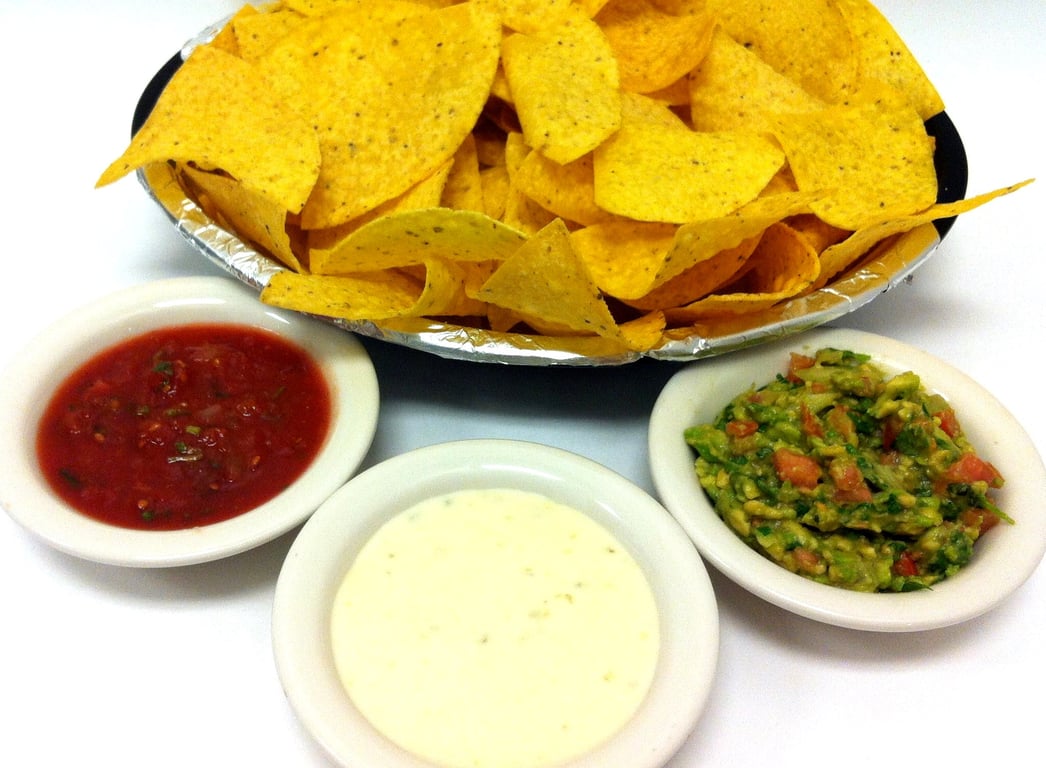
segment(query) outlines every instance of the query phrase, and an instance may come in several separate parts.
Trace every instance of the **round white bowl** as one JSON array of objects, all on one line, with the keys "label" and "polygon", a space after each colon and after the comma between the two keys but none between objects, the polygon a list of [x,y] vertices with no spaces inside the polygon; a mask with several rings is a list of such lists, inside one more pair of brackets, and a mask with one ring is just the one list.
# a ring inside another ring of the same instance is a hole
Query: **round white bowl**
[{"label": "round white bowl", "polygon": [[627,549],[646,573],[660,613],[661,649],[652,686],[643,704],[627,725],[601,747],[558,768],[658,768],[676,752],[699,719],[712,684],[718,655],[718,614],[708,574],[691,542],[663,507],[634,484],[593,461],[559,449],[510,440],[467,440],[425,447],[394,457],[357,475],[327,501],[305,525],[290,550],[277,583],[273,612],[273,643],[278,672],[290,704],[305,728],[339,765],[375,768],[431,768],[430,764],[407,753],[379,734],[353,705],[338,677],[330,644],[330,614],[338,587],[362,546],[391,517],[425,499],[462,489],[515,488],[540,494],[580,510],[608,529]]},{"label": "round white bowl", "polygon": [[[655,486],[662,501],[691,537],[705,560],[736,583],[769,602],[810,619],[853,629],[897,632],[933,629],[962,622],[988,612],[1012,593],[1034,572],[1046,550],[1046,516],[1039,511],[1046,494],[1046,467],[1022,425],[988,392],[961,372],[921,350],[881,336],[853,330],[824,328],[795,338],[687,366],[671,378],[655,403],[649,426],[649,459]],[[1016,520],[1014,525],[1000,523],[977,543],[972,561],[956,575],[927,590],[901,594],[867,594],[817,583],[787,571],[747,546],[722,521],[697,481],[694,465],[696,455],[682,436],[688,426],[710,422],[732,398],[749,387],[767,384],[779,372],[786,372],[790,351],[810,353],[827,346],[870,354],[883,370],[896,373],[911,370],[921,377],[923,386],[947,398],[976,450],[1002,472],[1007,483],[996,495],[1000,507]]]},{"label": "round white bowl", "polygon": [[[92,561],[122,566],[161,567],[200,563],[240,553],[271,540],[299,525],[356,471],[368,451],[376,429],[379,401],[377,378],[369,356],[357,340],[345,332],[297,314],[264,306],[250,290],[225,277],[189,277],[157,281],[126,289],[74,311],[50,327],[17,356],[2,375],[0,421],[0,504],[15,521],[56,549]],[[158,328],[205,322],[245,325],[268,330],[305,349],[319,365],[331,390],[332,416],[330,432],[316,459],[299,479],[273,499],[244,514],[220,523],[177,531],[141,531],[107,525],[72,509],[53,492],[37,465],[35,447],[38,422],[57,385],[98,352],[124,340]]]}]

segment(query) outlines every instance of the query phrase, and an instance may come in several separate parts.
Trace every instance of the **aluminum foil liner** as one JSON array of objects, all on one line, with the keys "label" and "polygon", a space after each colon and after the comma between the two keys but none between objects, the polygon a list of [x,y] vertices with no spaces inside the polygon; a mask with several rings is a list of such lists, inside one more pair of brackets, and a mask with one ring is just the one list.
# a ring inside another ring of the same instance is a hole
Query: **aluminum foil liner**
[{"label": "aluminum foil liner", "polygon": [[[682,337],[668,339],[659,347],[643,352],[627,351],[614,341],[597,337],[553,337],[536,334],[502,333],[413,317],[377,323],[320,318],[349,332],[453,359],[516,365],[553,366],[618,366],[646,358],[681,362],[719,355],[811,329],[857,309],[904,280],[934,252],[951,225],[951,220],[923,226],[881,245],[823,289],[758,312],[711,322]],[[180,186],[173,168],[163,163],[137,171],[139,181],[195,250],[259,292],[275,273],[285,268],[280,262],[257,250],[211,220]],[[966,191],[967,170],[964,146],[944,112],[926,125],[937,141],[936,162],[940,192],[940,203],[962,198]],[[195,46],[211,38],[224,22],[217,23],[190,41],[153,77],[135,109],[133,131],[143,123],[166,83]]]}]

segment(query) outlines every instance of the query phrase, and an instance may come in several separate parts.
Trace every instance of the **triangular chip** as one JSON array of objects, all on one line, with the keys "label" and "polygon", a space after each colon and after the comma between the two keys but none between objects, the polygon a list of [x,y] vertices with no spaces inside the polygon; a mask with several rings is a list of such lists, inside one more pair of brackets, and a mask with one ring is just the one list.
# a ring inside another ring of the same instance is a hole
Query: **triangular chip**
[{"label": "triangular chip", "polygon": [[890,236],[908,231],[924,224],[965,213],[1001,196],[1011,193],[1032,182],[1026,181],[969,198],[945,204],[936,204],[921,212],[877,222],[855,232],[844,240],[825,249],[820,255],[821,263],[820,276],[814,287],[821,287],[845,269],[879,242]]},{"label": "triangular chip", "polygon": [[628,305],[638,309],[650,310],[657,309],[665,310],[690,304],[714,292],[734,279],[746,266],[761,238],[761,233],[744,241],[738,246],[721,251],[691,267],[682,273],[657,286],[645,295],[636,299],[622,300]]},{"label": "triangular chip", "polygon": [[617,63],[605,35],[595,22],[579,13],[572,13],[558,24],[533,35],[513,34],[505,38],[502,47],[502,62],[527,144],[556,162],[568,163],[591,151],[619,127],[621,112]]},{"label": "triangular chip", "polygon": [[527,154],[513,174],[513,182],[518,189],[546,210],[569,221],[587,225],[611,219],[612,215],[597,206],[594,199],[593,160],[589,153],[567,164],[558,164],[538,152],[532,151]]},{"label": "triangular chip", "polygon": [[829,103],[844,101],[853,91],[857,76],[857,62],[850,28],[834,0],[791,0],[787,2],[769,2],[765,0],[706,0],[706,9],[717,15],[726,30],[734,40],[752,51],[777,71],[796,82],[806,91]]},{"label": "triangular chip", "polygon": [[595,202],[602,208],[612,213],[642,221],[680,223],[727,215],[754,199],[783,165],[784,155],[776,144],[759,135],[742,132],[698,133],[687,129],[667,130],[655,125],[628,121],[617,132],[594,151]]},{"label": "triangular chip", "polygon": [[140,167],[155,162],[191,163],[205,170],[222,170],[239,181],[247,188],[291,212],[301,211],[316,181],[320,165],[319,143],[311,125],[287,107],[248,63],[220,49],[203,46],[196,49],[172,77],[149,116],[124,153],[105,170],[96,184],[103,186]]},{"label": "triangular chip", "polygon": [[876,88],[849,104],[837,105],[813,113],[782,115],[774,120],[774,133],[784,149],[793,175],[800,190],[823,193],[811,208],[823,221],[843,229],[856,230],[876,221],[914,214],[925,209],[936,201],[938,188],[934,159],[934,144],[917,112],[890,88]]},{"label": "triangular chip", "polygon": [[620,334],[615,320],[583,263],[571,247],[569,233],[561,220],[557,219],[535,235],[498,269],[477,293],[478,298],[501,307],[525,312],[572,329],[610,338],[618,338]]},{"label": "triangular chip", "polygon": [[621,89],[638,93],[649,93],[668,87],[690,72],[705,56],[715,24],[712,14],[693,14],[677,15],[664,12],[648,0],[610,0],[596,17],[596,21],[606,34],[618,62]]},{"label": "triangular chip", "polygon": [[481,314],[486,310],[482,303],[469,297],[465,292],[466,276],[464,267],[438,259],[429,259],[415,271],[393,269],[337,276],[303,274],[287,271],[276,272],[262,291],[260,300],[270,305],[321,316],[352,321],[369,321],[422,316]]},{"label": "triangular chip", "polygon": [[276,93],[317,126],[324,161],[318,183],[301,216],[305,229],[332,227],[356,217],[397,196],[450,159],[470,131],[485,103],[498,61],[501,30],[498,18],[469,2],[439,10],[403,10],[398,16],[361,4],[361,10],[342,11],[308,19],[258,61]]},{"label": "triangular chip", "polygon": [[274,45],[302,22],[303,16],[293,10],[281,9],[274,9],[264,13],[246,13],[238,16],[232,20],[232,26],[237,42],[237,47],[240,57],[248,61],[254,61],[258,59]]},{"label": "triangular chip", "polygon": [[328,252],[312,254],[313,272],[329,274],[344,274],[420,264],[434,258],[466,262],[478,262],[507,259],[525,242],[525,234],[477,211],[431,208],[404,211],[377,218],[356,230]]},{"label": "triangular chip", "polygon": [[671,280],[723,252],[737,248],[750,238],[757,236],[773,223],[809,210],[810,196],[799,193],[787,193],[758,198],[730,215],[693,222],[679,226],[646,224],[623,221],[597,225],[580,230],[572,235],[575,245],[600,288],[607,294],[623,300],[640,299]]},{"label": "triangular chip", "polygon": [[471,133],[463,142],[454,156],[440,200],[441,207],[482,212],[484,209],[482,184],[476,143]]},{"label": "triangular chip", "polygon": [[939,93],[896,30],[877,8],[867,0],[835,0],[851,30],[856,48],[858,68],[858,87],[862,82],[879,81],[888,83],[904,93],[924,121],[944,110],[944,103]]},{"label": "triangular chip", "polygon": [[824,107],[825,103],[807,92],[796,82],[777,71],[750,49],[740,44],[721,29],[716,29],[707,54],[690,76],[689,93],[691,120],[695,131],[718,131],[740,129],[756,132],[768,131],[770,126],[766,116],[775,114],[813,111]]},{"label": "triangular chip", "polygon": [[245,240],[255,244],[262,250],[296,271],[306,271],[299,258],[301,245],[295,246],[289,233],[287,224],[288,214],[282,207],[251,191],[233,179],[221,174],[200,171],[190,166],[183,166],[180,170],[189,180],[189,184],[195,188],[205,211],[222,226],[236,232]]},{"label": "triangular chip", "polygon": [[716,293],[677,310],[665,310],[672,320],[679,323],[690,323],[706,317],[754,312],[771,306],[807,290],[818,277],[819,265],[817,255],[803,237],[785,224],[777,223],[768,228],[745,265],[744,276],[737,282]]},{"label": "triangular chip", "polygon": [[388,270],[345,276],[315,275],[284,271],[274,274],[261,292],[261,300],[268,305],[325,317],[349,320],[378,320],[409,315],[421,296],[423,286],[416,280],[395,270]]}]

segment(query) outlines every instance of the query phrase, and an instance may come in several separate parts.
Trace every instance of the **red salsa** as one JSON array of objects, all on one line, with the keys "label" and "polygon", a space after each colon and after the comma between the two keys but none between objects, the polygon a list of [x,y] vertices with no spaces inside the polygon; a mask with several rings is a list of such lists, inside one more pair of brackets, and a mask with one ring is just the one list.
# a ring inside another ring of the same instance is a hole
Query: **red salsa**
[{"label": "red salsa", "polygon": [[211,524],[237,516],[268,501],[296,480],[315,458],[329,430],[331,415],[330,392],[319,366],[305,351],[266,331],[245,326],[204,324],[154,330],[104,351],[85,363],[60,385],[41,419],[36,450],[41,468],[54,490],[78,511],[112,525],[146,530],[172,530]]}]

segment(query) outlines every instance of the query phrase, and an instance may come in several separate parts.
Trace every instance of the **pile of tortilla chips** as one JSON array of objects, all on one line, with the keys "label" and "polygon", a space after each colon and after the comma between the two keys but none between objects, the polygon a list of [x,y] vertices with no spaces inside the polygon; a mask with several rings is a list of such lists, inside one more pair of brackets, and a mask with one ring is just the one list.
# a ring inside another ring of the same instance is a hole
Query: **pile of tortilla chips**
[{"label": "pile of tortilla chips", "polygon": [[196,47],[169,83],[130,146],[101,176],[99,186],[149,164],[173,163],[184,190],[219,224],[286,265],[264,288],[261,299],[273,305],[351,321],[431,318],[476,328],[553,336],[599,336],[626,350],[649,350],[718,319],[753,312],[825,287],[886,238],[969,210],[1020,185],[950,204],[938,204],[933,142],[923,124],[944,107],[924,72],[887,21],[866,0],[471,0],[286,0],[264,7],[244,6],[211,41]]}]

